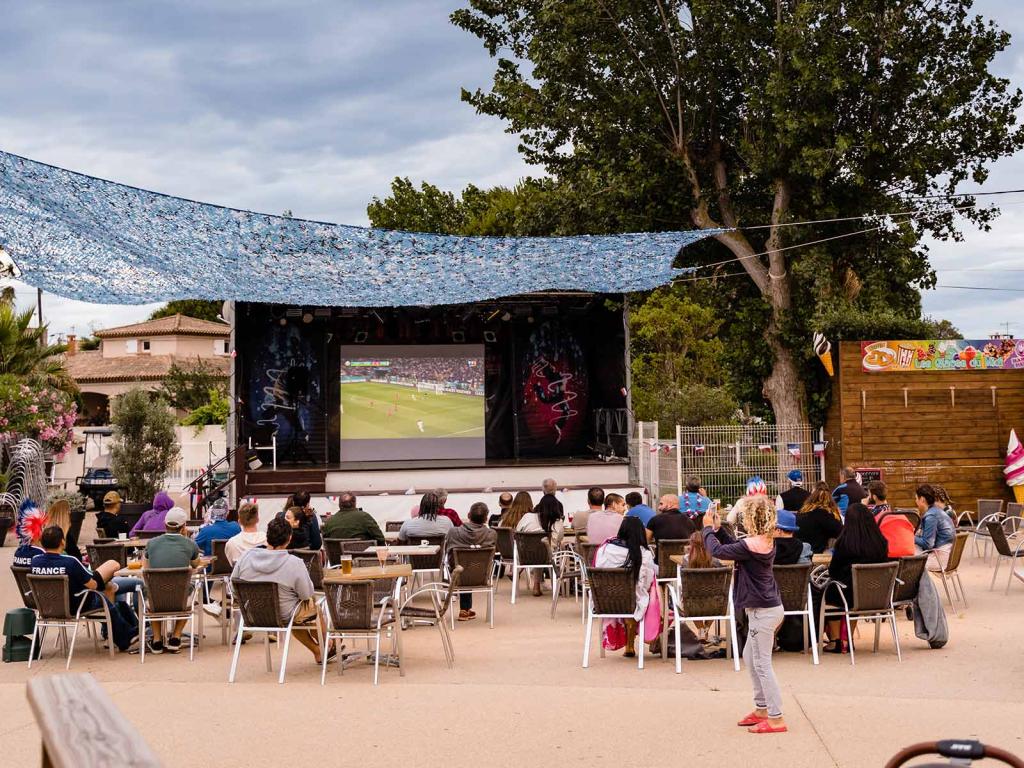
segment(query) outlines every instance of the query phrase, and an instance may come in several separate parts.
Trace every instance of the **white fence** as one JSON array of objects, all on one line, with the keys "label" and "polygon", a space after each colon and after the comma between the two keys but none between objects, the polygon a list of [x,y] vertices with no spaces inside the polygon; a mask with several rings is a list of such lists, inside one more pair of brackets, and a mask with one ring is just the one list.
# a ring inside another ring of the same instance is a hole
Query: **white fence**
[{"label": "white fence", "polygon": [[763,478],[771,496],[789,487],[786,474],[795,468],[803,472],[805,487],[824,479],[824,433],[807,425],[784,427],[773,425],[749,425],[685,427],[677,426],[675,440],[658,439],[658,422],[639,422],[632,447],[638,482],[654,497],[664,493],[681,493],[689,476],[696,476],[711,497],[730,502],[744,494],[748,479],[755,475]]}]

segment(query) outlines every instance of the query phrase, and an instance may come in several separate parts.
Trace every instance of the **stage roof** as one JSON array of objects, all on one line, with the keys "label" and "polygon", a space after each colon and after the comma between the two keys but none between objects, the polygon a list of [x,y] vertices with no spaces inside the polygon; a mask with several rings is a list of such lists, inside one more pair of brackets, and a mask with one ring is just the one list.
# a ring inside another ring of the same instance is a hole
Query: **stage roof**
[{"label": "stage roof", "polygon": [[23,282],[60,295],[90,302],[136,304],[184,297],[329,306],[398,306],[466,303],[548,289],[617,292],[648,290],[667,283],[684,271],[672,268],[678,250],[716,232],[712,230],[547,238],[463,237],[372,229],[254,213],[163,195],[73,172],[0,151],[0,245],[17,264]]}]

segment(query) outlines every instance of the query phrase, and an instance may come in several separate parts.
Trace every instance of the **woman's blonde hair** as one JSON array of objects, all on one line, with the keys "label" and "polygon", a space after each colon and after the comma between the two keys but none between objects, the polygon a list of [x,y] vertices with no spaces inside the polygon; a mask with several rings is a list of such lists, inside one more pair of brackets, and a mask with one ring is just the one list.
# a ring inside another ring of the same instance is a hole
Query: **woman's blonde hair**
[{"label": "woman's blonde hair", "polygon": [[70,516],[70,503],[65,499],[58,499],[51,504],[47,511],[47,526],[56,526],[61,528],[66,536],[71,523]]},{"label": "woman's blonde hair", "polygon": [[748,535],[755,536],[761,535],[774,537],[777,515],[774,503],[765,495],[749,497],[742,512],[742,518],[743,526]]},{"label": "woman's blonde hair", "polygon": [[816,509],[823,509],[827,511],[831,514],[838,520],[842,521],[841,514],[835,501],[827,484],[823,482],[819,482],[812,491],[798,513],[803,514]]},{"label": "woman's blonde hair", "polygon": [[534,511],[534,507],[530,493],[521,491],[516,494],[511,505],[503,514],[499,524],[502,527],[516,528],[523,517],[527,514]]}]

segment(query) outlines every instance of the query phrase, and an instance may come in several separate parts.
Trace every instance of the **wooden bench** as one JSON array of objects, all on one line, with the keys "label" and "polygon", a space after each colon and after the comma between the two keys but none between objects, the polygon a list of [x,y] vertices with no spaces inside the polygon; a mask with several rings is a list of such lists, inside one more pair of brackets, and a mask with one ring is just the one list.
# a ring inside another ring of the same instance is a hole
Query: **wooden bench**
[{"label": "wooden bench", "polygon": [[27,696],[41,733],[43,768],[104,768],[115,765],[137,768],[157,768],[162,765],[138,732],[117,708],[100,684],[90,674],[63,674],[31,679],[27,685]]}]

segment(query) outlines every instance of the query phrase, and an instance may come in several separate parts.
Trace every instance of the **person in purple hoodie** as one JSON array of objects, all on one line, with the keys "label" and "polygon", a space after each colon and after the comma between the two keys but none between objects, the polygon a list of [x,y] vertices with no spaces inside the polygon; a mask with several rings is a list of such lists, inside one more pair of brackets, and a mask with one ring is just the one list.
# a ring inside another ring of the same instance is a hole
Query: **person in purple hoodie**
[{"label": "person in purple hoodie", "polygon": [[153,499],[152,508],[143,513],[136,523],[131,529],[130,536],[134,536],[140,531],[156,531],[163,532],[165,528],[165,518],[168,511],[174,507],[174,502],[166,491],[161,490],[156,493]]}]

